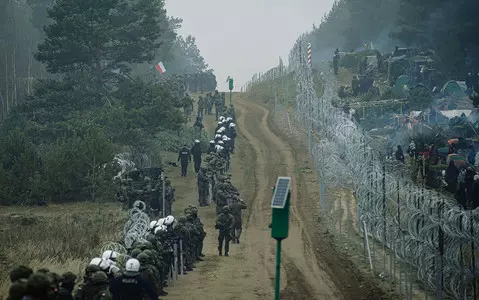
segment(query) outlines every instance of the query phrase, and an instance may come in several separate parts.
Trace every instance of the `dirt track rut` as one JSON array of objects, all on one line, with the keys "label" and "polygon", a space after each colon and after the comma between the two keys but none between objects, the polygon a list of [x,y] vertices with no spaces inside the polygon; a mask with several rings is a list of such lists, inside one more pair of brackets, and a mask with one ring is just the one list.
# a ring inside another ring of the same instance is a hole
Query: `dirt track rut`
[{"label": "dirt track rut", "polygon": [[[296,185],[294,161],[292,151],[288,144],[272,132],[268,123],[268,110],[256,104],[234,97],[239,133],[237,152],[233,159],[233,179],[249,206],[245,217],[242,241],[239,245],[231,245],[230,257],[217,257],[217,243],[214,229],[214,207],[201,209],[200,213],[208,232],[205,244],[206,261],[198,264],[197,270],[180,279],[177,283],[178,287],[171,289],[166,299],[272,299],[275,264],[275,242],[270,236],[269,226],[271,218],[270,202],[271,198],[271,188],[275,183],[277,176],[289,176],[293,178],[290,230],[288,239],[283,242],[282,265],[282,292],[281,299],[343,299],[326,272],[321,265],[321,261],[316,257],[311,239],[306,230],[306,224],[301,216],[300,202],[296,200]],[[189,197],[182,197],[194,203],[196,197],[194,189]]]}]

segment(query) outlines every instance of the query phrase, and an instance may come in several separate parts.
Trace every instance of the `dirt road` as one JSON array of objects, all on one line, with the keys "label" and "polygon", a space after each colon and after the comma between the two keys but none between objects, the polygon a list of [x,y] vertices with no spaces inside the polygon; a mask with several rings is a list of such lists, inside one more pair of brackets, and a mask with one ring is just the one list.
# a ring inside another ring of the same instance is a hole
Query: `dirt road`
[{"label": "dirt road", "polygon": [[[283,242],[282,263],[282,286],[281,299],[322,299],[326,300],[341,299],[374,299],[344,292],[344,287],[337,288],[336,284],[342,284],[349,280],[349,274],[342,274],[343,279],[331,278],[331,262],[327,262],[316,253],[323,250],[318,248],[318,236],[312,228],[318,225],[314,218],[316,209],[315,204],[306,203],[307,192],[297,190],[297,158],[288,143],[270,129],[268,120],[269,112],[263,107],[251,102],[243,100],[238,96],[233,99],[237,113],[237,123],[239,130],[237,141],[237,150],[233,157],[233,180],[247,202],[249,207],[245,216],[242,240],[239,245],[231,244],[230,257],[218,257],[217,252],[217,232],[213,229],[215,217],[214,207],[200,208],[200,214],[208,233],[205,242],[206,261],[197,264],[196,270],[183,277],[170,290],[166,299],[242,299],[246,300],[259,299],[273,299],[275,264],[275,249],[276,243],[270,236],[269,226],[271,218],[271,187],[275,184],[277,176],[289,176],[293,178],[290,228],[289,237]],[[183,207],[188,204],[197,202],[196,190],[190,188],[195,179],[190,176],[177,184],[179,206]],[[334,251],[328,251],[329,254],[335,256]],[[348,284],[348,288],[356,287]]]}]

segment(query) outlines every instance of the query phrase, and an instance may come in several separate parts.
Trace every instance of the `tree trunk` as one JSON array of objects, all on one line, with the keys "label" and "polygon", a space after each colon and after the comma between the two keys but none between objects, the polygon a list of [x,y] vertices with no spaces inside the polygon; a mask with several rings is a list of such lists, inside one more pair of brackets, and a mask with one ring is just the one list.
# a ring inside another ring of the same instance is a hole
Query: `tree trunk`
[{"label": "tree trunk", "polygon": [[17,83],[16,72],[16,45],[15,45],[13,50],[12,59],[13,77],[12,81],[13,83],[13,94],[12,98],[13,104],[14,106],[18,105]]},{"label": "tree trunk", "polygon": [[95,202],[95,198],[96,182],[96,158],[94,155],[93,160],[93,174],[92,193],[92,201]]},{"label": "tree trunk", "polygon": [[5,84],[6,106],[5,104],[6,110],[5,109],[7,115],[9,111],[9,91],[8,74],[8,56],[6,52],[5,54]]},{"label": "tree trunk", "polygon": [[32,59],[31,42],[29,43],[28,54],[28,58],[29,56],[28,63],[27,81],[27,95],[30,95],[31,93],[31,79]]}]

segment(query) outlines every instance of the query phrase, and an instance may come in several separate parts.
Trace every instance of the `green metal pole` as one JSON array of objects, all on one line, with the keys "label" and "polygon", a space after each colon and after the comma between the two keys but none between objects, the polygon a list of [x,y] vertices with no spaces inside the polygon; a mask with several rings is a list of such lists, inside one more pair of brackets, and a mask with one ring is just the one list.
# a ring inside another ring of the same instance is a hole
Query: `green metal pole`
[{"label": "green metal pole", "polygon": [[275,300],[279,300],[280,298],[280,274],[281,254],[281,244],[282,240],[280,239],[277,240],[276,261],[276,269],[275,288]]},{"label": "green metal pole", "polygon": [[230,90],[230,107],[232,104],[232,90]]}]

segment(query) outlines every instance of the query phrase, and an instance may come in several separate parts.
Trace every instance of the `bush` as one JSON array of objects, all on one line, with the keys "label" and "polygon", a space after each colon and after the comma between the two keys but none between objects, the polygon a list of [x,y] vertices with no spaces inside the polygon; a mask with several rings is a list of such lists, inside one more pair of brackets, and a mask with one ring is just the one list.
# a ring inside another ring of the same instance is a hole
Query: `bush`
[{"label": "bush", "polygon": [[35,150],[34,147],[23,134],[20,130],[15,130],[6,134],[2,134],[0,138],[0,204],[4,205],[21,204],[25,204],[30,199],[31,189],[31,184],[33,181],[35,173],[41,171],[42,165],[41,159]]}]

